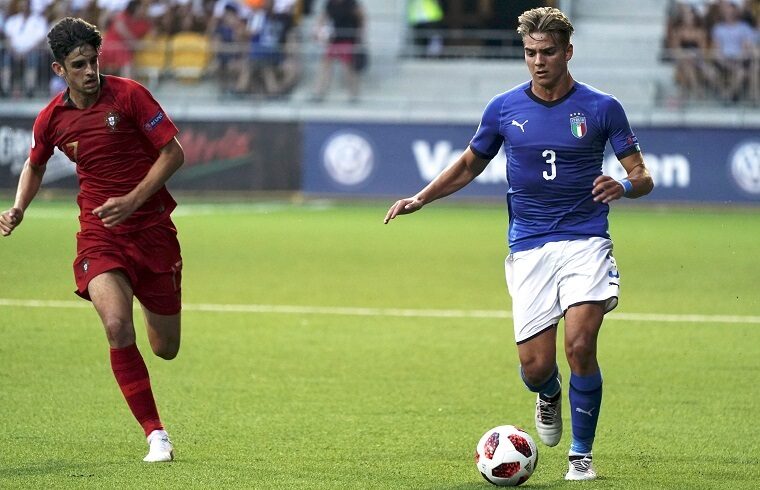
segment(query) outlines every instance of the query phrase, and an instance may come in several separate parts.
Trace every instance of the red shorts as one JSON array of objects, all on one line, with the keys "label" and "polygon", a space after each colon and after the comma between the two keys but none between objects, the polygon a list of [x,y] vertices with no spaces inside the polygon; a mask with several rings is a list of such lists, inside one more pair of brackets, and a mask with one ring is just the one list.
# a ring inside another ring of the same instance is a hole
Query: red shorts
[{"label": "red shorts", "polygon": [[130,282],[135,296],[145,308],[154,313],[164,315],[171,315],[179,313],[181,309],[181,278],[182,262],[176,228],[171,221],[167,220],[149,228],[130,233],[116,234],[104,228],[87,228],[77,233],[77,256],[73,264],[78,296],[90,300],[88,289],[89,282],[96,276],[111,270],[118,270],[123,272]]},{"label": "red shorts", "polygon": [[338,60],[350,66],[353,61],[355,51],[358,47],[352,41],[336,41],[328,45],[325,57],[326,56],[328,60]]}]

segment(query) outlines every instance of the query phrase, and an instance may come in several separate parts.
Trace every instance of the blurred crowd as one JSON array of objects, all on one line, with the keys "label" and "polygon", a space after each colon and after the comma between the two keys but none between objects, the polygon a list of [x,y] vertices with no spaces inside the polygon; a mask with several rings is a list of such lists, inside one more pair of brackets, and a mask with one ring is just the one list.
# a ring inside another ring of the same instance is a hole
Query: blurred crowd
[{"label": "blurred crowd", "polygon": [[675,80],[685,98],[697,101],[718,100],[726,104],[760,104],[760,0],[678,0],[671,2],[665,41],[667,60],[675,64]]},{"label": "blurred crowd", "polygon": [[[100,60],[101,73],[134,78],[149,84],[167,76],[189,81],[215,76],[222,92],[232,94],[257,94],[268,97],[280,97],[289,94],[301,79],[299,47],[303,40],[298,26],[303,17],[312,14],[313,0],[0,0],[0,31],[2,35],[2,66],[0,70],[0,92],[3,97],[30,97],[57,92],[65,88],[61,80],[50,76],[50,63],[46,35],[53,23],[66,16],[80,17],[98,26],[104,39]],[[317,24],[321,31],[308,34],[319,38],[327,46],[323,70],[328,70],[332,58],[347,59],[356,49],[364,22],[359,0],[325,0]],[[316,96],[324,95],[328,81],[324,74],[315,87]],[[353,78],[348,81],[352,98],[359,91]],[[347,61],[349,76],[360,70]],[[342,44],[342,50],[330,49],[334,44]],[[341,33],[336,27],[347,27],[348,33]]]}]

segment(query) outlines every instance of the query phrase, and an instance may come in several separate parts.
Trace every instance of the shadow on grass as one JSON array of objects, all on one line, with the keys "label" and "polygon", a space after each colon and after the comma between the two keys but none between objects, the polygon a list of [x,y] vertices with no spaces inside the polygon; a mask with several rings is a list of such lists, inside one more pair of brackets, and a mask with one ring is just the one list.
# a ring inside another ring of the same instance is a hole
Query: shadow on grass
[{"label": "shadow on grass", "polygon": [[[73,481],[81,479],[113,478],[115,474],[123,473],[126,468],[131,466],[147,468],[148,467],[155,468],[159,465],[137,462],[126,464],[122,461],[102,462],[98,464],[75,464],[70,461],[58,460],[51,460],[42,462],[20,466],[0,468],[0,487],[2,487],[2,481],[10,481],[38,476],[38,477],[54,475],[60,477],[69,478]],[[178,462],[162,463],[160,467],[169,468]]]}]

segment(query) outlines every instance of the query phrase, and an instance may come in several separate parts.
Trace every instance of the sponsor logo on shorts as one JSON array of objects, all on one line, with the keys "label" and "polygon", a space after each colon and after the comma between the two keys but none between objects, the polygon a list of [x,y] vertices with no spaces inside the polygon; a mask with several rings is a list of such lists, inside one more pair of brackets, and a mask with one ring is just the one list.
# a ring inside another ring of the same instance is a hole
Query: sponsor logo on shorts
[{"label": "sponsor logo on shorts", "polygon": [[82,268],[85,273],[87,273],[89,268],[89,263],[88,259],[85,259],[82,263]]},{"label": "sponsor logo on shorts", "polygon": [[163,111],[159,111],[151,120],[145,123],[143,127],[146,132],[150,132],[164,119],[165,115]]}]

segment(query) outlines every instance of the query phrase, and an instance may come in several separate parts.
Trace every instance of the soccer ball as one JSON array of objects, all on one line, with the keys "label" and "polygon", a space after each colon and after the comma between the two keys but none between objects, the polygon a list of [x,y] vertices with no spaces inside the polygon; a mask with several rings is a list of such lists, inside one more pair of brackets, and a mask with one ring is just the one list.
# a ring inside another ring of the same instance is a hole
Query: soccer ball
[{"label": "soccer ball", "polygon": [[476,448],[475,457],[476,466],[484,478],[491,483],[498,486],[516,486],[525,482],[533,473],[537,465],[538,459],[537,447],[531,436],[524,431],[512,425],[505,425],[496,427],[486,432],[481,438]]}]

